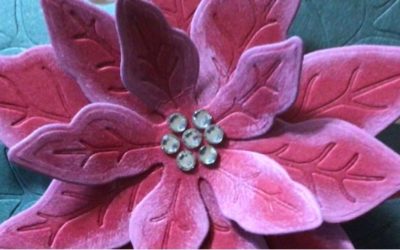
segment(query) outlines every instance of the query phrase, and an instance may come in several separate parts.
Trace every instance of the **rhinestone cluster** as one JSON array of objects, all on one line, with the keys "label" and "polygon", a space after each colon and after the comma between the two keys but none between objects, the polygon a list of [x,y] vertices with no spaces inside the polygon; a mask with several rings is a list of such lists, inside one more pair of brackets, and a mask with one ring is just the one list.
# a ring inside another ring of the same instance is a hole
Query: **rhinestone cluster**
[{"label": "rhinestone cluster", "polygon": [[[194,150],[198,150],[198,158],[201,163],[206,166],[211,166],[216,163],[218,156],[218,151],[211,145],[216,145],[222,143],[224,136],[223,130],[217,125],[212,123],[212,117],[206,110],[198,110],[193,113],[192,118],[192,123],[195,128],[188,128],[188,121],[185,116],[179,113],[175,113],[169,116],[167,120],[170,130],[174,133],[170,133],[163,136],[161,142],[161,147],[164,152],[169,155],[177,154],[176,159],[178,168],[185,172],[189,172],[195,168],[197,160]],[[179,151],[181,147],[181,141],[186,148],[181,151]],[[180,134],[181,132],[181,140],[180,140],[176,134]],[[208,143],[203,145],[204,142]]]}]

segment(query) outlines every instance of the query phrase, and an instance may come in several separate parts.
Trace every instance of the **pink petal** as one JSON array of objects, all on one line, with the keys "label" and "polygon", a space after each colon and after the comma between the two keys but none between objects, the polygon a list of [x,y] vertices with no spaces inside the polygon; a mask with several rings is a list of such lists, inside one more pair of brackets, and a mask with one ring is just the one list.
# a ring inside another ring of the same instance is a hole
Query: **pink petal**
[{"label": "pink petal", "polygon": [[352,46],[352,47],[324,50],[310,54],[305,57],[299,95],[295,104],[285,115],[284,119],[291,122],[297,122],[307,120],[311,118],[319,118],[323,117],[338,118],[348,121],[366,130],[371,134],[376,135],[394,121],[400,117],[400,49],[396,47],[372,46]]},{"label": "pink petal", "polygon": [[291,180],[283,168],[269,158],[261,154],[251,152],[234,150],[219,150],[221,157],[219,167],[203,173],[203,177],[211,186],[222,213],[228,218],[235,221],[244,229],[249,232],[267,235],[294,232],[315,228],[321,223],[321,217],[318,205],[313,196],[305,187]]},{"label": "pink petal", "polygon": [[269,129],[273,122],[274,116],[287,110],[294,101],[296,97],[302,57],[302,43],[300,39],[296,38],[292,38],[283,42],[272,45],[254,48],[244,53],[240,60],[239,65],[232,78],[228,84],[221,88],[214,100],[207,108],[218,122],[229,138],[247,138],[257,136],[263,134]]},{"label": "pink petal", "polygon": [[324,219],[329,222],[336,223],[352,219],[361,215],[374,207],[397,191],[400,184],[400,158],[396,153],[362,130],[344,121],[333,119],[318,119],[297,124],[282,126],[278,128],[263,139],[233,143],[230,147],[262,153],[272,158],[284,166],[293,179],[306,186],[312,191],[319,202]]},{"label": "pink petal", "polygon": [[193,19],[191,37],[199,50],[201,65],[200,74],[199,91],[203,91],[201,100],[206,102],[218,91],[219,87],[223,85],[237,66],[239,59],[245,51],[255,46],[282,41],[286,38],[286,32],[293,19],[299,5],[299,0],[284,1],[266,0],[203,0],[199,6]]},{"label": "pink petal", "polygon": [[192,19],[197,7],[201,0],[146,0],[155,4],[160,8],[167,20],[170,25],[177,28],[187,31],[189,30]]},{"label": "pink petal", "polygon": [[127,108],[110,104],[99,104],[90,105],[81,110],[69,125],[50,125],[40,128],[20,143],[11,148],[9,155],[10,159],[24,166],[55,178],[75,183],[90,184],[99,184],[109,182],[119,177],[130,176],[139,174],[153,166],[160,164],[164,155],[159,145],[162,131],[162,126],[157,126],[152,124]]},{"label": "pink petal", "polygon": [[115,22],[113,18],[106,13],[95,7],[82,1],[70,0],[42,0],[42,3],[53,46],[55,49],[60,66],[67,72],[71,74],[78,82],[88,98],[94,102],[109,102],[125,106],[143,114],[150,112],[145,105],[136,97],[130,94],[123,85],[120,75],[120,66],[121,58],[119,45]]},{"label": "pink petal", "polygon": [[140,178],[121,181],[103,186],[83,186],[54,181],[41,199],[32,207],[28,210],[12,218],[0,226],[0,248],[7,248],[114,248],[119,247],[129,242],[128,226],[130,213],[144,192],[149,192],[160,179],[160,172],[158,171],[145,178],[145,181],[140,182]]},{"label": "pink petal", "polygon": [[221,212],[214,194],[211,188],[205,181],[200,183],[201,196],[206,206],[210,219],[211,225],[209,234],[202,246],[202,248],[209,249],[263,249],[267,248],[266,242],[262,236],[249,233],[245,231],[238,226],[233,222],[225,218],[225,217]]},{"label": "pink petal", "polygon": [[[196,176],[184,176],[184,178],[180,178],[180,172],[176,176],[177,171],[175,166],[166,166],[161,181],[155,189],[147,196],[139,204],[134,210],[130,222],[130,235],[134,248],[198,248],[201,244],[206,236],[209,227],[209,223],[206,211],[200,196],[198,189]],[[174,172],[166,172],[171,170]]]},{"label": "pink petal", "polygon": [[159,10],[151,4],[138,0],[120,0],[117,4],[117,21],[121,43],[123,60],[122,65],[122,76],[125,86],[133,93],[154,110],[164,113],[168,113],[171,108],[194,104],[194,95],[193,91],[198,77],[198,55],[194,45],[187,36],[180,32],[171,28]]},{"label": "pink petal", "polygon": [[82,93],[78,85],[61,71],[56,64],[54,53],[50,46],[42,46],[30,50],[18,56],[12,57],[0,57],[0,140],[9,147],[20,141],[27,136],[37,128],[46,124],[57,122],[68,122],[74,116],[76,112],[88,102]]},{"label": "pink petal", "polygon": [[322,224],[320,227],[314,230],[305,232],[285,235],[279,236],[271,236],[267,237],[268,247],[276,249],[341,249],[355,249],[345,232],[340,225],[336,224]]}]

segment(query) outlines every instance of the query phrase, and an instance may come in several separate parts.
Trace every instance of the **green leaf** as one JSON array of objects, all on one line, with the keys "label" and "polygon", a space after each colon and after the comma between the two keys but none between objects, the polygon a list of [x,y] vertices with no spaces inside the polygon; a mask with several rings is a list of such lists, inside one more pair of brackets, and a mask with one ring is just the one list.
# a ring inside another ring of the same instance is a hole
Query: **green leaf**
[{"label": "green leaf", "polygon": [[356,248],[371,249],[396,249],[400,248],[400,198],[395,200],[390,200],[361,217],[345,224],[344,227]]},{"label": "green leaf", "polygon": [[0,222],[6,220],[11,216],[20,212],[32,205],[43,193],[51,181],[47,178],[11,164],[8,160],[5,146],[0,145],[0,218]]},{"label": "green leaf", "polygon": [[400,45],[400,27],[398,24],[398,16],[400,12],[400,1],[396,0],[354,0],[350,1],[338,0],[321,1],[319,0],[303,0],[298,13],[292,26],[289,32],[290,35],[298,35],[304,40],[307,53],[308,52],[320,49],[355,44],[377,44]]},{"label": "green leaf", "polygon": [[[17,54],[27,49],[36,45],[45,44],[49,44],[49,37],[42,10],[40,4],[40,0],[0,0],[0,55],[10,55]],[[113,3],[106,5],[99,5],[100,8],[113,15],[115,11],[115,7]]]},{"label": "green leaf", "polygon": [[393,125],[389,127],[378,135],[378,139],[384,143],[395,151],[399,153],[400,153],[400,124],[393,124]]},{"label": "green leaf", "polygon": [[40,44],[44,44],[48,42],[48,36],[44,22],[44,19],[39,0],[28,1],[24,0],[1,0],[0,11],[0,54],[7,55],[15,54],[20,52],[27,48]]}]

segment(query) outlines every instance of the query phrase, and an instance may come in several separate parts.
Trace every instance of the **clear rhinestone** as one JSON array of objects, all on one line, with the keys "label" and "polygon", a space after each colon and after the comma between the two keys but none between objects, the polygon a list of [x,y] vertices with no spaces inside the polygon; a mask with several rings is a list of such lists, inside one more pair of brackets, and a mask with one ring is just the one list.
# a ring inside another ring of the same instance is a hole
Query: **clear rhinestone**
[{"label": "clear rhinestone", "polygon": [[202,139],[202,134],[197,130],[192,128],[185,131],[182,136],[182,139],[184,143],[189,149],[193,149],[198,147],[201,145]]},{"label": "clear rhinestone", "polygon": [[162,136],[161,146],[162,150],[167,154],[174,154],[179,151],[180,146],[180,142],[178,138],[175,135],[169,134]]},{"label": "clear rhinestone", "polygon": [[199,151],[199,158],[201,162],[205,165],[211,165],[215,163],[217,159],[218,155],[217,151],[214,147],[207,145],[206,146],[202,146]]},{"label": "clear rhinestone", "polygon": [[196,162],[196,160],[194,156],[191,152],[187,150],[183,150],[177,155],[176,160],[179,168],[183,171],[187,172],[193,170],[195,166]]},{"label": "clear rhinestone", "polygon": [[192,117],[193,124],[199,129],[204,129],[209,126],[212,122],[212,117],[207,111],[203,110],[198,110],[196,111],[195,111]]},{"label": "clear rhinestone", "polygon": [[174,113],[168,117],[168,121],[170,129],[175,132],[179,133],[184,131],[186,129],[187,125],[187,119],[182,114],[178,113]]},{"label": "clear rhinestone", "polygon": [[218,144],[222,142],[224,137],[224,133],[222,129],[217,125],[212,125],[208,127],[207,127],[204,133],[206,140],[211,144]]}]

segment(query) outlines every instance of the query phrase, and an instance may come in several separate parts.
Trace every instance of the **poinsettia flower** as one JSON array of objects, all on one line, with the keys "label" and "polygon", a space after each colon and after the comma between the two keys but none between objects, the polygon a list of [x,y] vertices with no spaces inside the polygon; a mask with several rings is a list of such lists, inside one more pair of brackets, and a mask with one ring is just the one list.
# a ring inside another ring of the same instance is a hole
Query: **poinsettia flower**
[{"label": "poinsettia flower", "polygon": [[[192,41],[181,32],[170,28],[163,16],[153,5],[136,0],[120,0],[117,7],[117,32],[112,18],[81,2],[64,0],[45,0],[44,7],[55,53],[49,47],[36,49],[15,59],[3,61],[4,89],[15,88],[15,97],[0,96],[6,103],[1,137],[11,148],[9,155],[13,161],[63,181],[54,181],[42,199],[31,209],[0,226],[0,246],[43,247],[115,247],[125,244],[130,238],[135,247],[199,247],[208,234],[213,246],[223,247],[225,242],[233,243],[232,247],[264,247],[265,241],[258,234],[276,234],[300,231],[318,226],[321,221],[320,210],[325,221],[339,222],[353,218],[371,208],[399,189],[398,156],[356,126],[334,119],[310,120],[300,124],[288,124],[277,121],[272,129],[274,117],[284,112],[295,101],[302,57],[300,40],[295,38],[272,45],[262,45],[283,39],[298,4],[293,0],[290,4],[272,1],[202,1],[195,13],[190,29]],[[178,137],[173,131],[189,128],[188,120],[197,114],[200,120],[210,114],[215,125],[207,127],[204,139],[191,130],[177,158],[166,154],[176,150],[179,140],[167,140],[162,149],[160,140]],[[198,142],[199,137],[217,145],[200,154],[182,150]],[[383,56],[385,51],[393,52],[393,48],[372,47],[374,60],[388,60],[395,63],[396,56]],[[26,89],[24,82],[40,76],[42,88]],[[357,158],[350,157],[344,167],[337,156],[356,152]],[[306,165],[312,178],[296,178]],[[74,85],[75,81],[92,104],[83,107],[87,101]],[[353,200],[339,200],[339,209],[334,199],[344,196]],[[338,191],[333,188],[331,179],[338,181]],[[372,187],[368,197],[361,188]],[[386,109],[394,110],[393,98]],[[370,165],[382,165],[382,169],[371,169]],[[244,13],[240,21],[234,15]],[[381,76],[389,72],[383,70],[378,72]],[[220,156],[214,163],[215,152]],[[67,74],[56,68],[60,65]],[[294,181],[287,175],[285,169],[291,174]],[[34,98],[28,95],[36,90]],[[69,123],[45,125],[56,122]],[[46,101],[51,98],[53,106]],[[120,38],[121,54],[117,34]]]}]

